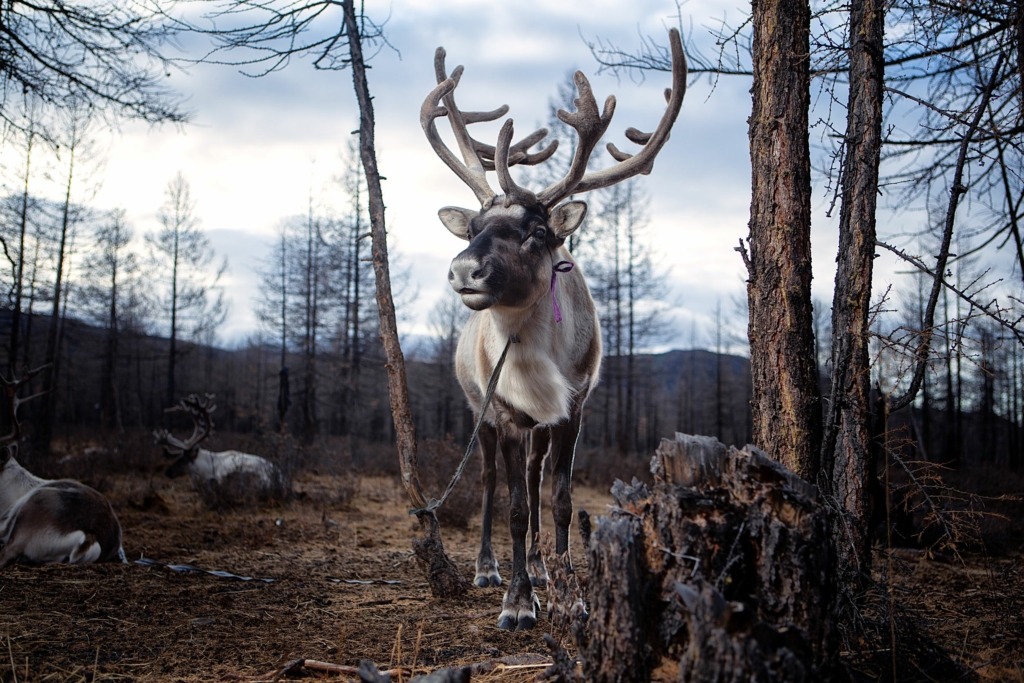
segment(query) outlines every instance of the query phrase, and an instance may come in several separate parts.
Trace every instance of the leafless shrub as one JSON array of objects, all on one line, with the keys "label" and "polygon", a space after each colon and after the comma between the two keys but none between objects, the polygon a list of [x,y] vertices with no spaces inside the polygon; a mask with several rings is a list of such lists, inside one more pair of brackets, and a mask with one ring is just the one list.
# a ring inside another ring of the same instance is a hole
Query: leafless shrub
[{"label": "leafless shrub", "polygon": [[587,618],[587,613],[584,598],[584,588],[581,584],[578,574],[572,571],[568,553],[558,555],[553,549],[550,534],[546,534],[540,549],[548,574],[547,594],[548,600],[548,615],[551,625],[551,634],[559,649],[567,642],[568,638],[584,628]]},{"label": "leafless shrub", "polygon": [[278,470],[273,473],[270,486],[265,485],[262,473],[241,470],[230,474],[218,482],[211,480],[196,482],[196,488],[206,507],[213,510],[237,507],[253,507],[260,505],[282,503],[287,499],[290,488],[290,482],[286,482],[285,475]]},{"label": "leafless shrub", "polygon": [[987,508],[991,502],[1015,500],[1013,496],[985,496],[955,488],[945,479],[952,471],[939,464],[925,461],[904,459],[900,454],[899,444],[908,445],[908,439],[891,434],[887,437],[885,446],[889,463],[889,493],[892,503],[892,513],[908,522],[907,533],[930,554],[949,553],[958,557],[962,551],[983,546],[982,521],[987,518],[1006,519],[1004,515]]},{"label": "leafless shrub", "polygon": [[[886,579],[870,587],[863,596],[861,610],[854,620],[840,623],[841,654],[849,670],[859,673],[855,680],[896,681],[976,681],[978,676],[958,662],[941,646],[929,637],[916,617],[891,598]],[[895,642],[897,656],[893,657],[892,646]]]},{"label": "leafless shrub", "polygon": [[[440,498],[459,465],[465,452],[456,446],[452,437],[448,435],[442,440],[426,439],[424,453],[420,460],[420,478],[425,491],[435,498]],[[479,481],[479,465],[478,458],[471,457],[462,476],[445,502],[436,512],[439,522],[446,527],[468,528],[470,521],[479,508],[481,498],[480,487],[474,483]]]}]

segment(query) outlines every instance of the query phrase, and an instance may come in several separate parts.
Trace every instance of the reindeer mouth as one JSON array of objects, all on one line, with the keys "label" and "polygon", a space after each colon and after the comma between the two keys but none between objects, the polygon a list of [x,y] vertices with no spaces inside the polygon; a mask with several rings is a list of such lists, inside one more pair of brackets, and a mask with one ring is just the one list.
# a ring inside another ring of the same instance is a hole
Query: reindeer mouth
[{"label": "reindeer mouth", "polygon": [[493,305],[496,301],[496,297],[491,293],[466,287],[458,289],[458,292],[464,305],[473,310],[478,311],[486,309]]}]

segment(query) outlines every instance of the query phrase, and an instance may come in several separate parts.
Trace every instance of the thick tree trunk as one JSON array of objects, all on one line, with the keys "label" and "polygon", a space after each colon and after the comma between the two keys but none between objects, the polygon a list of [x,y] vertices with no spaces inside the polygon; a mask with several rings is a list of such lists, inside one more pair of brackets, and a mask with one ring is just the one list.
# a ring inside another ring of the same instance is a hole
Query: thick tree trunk
[{"label": "thick tree trunk", "polygon": [[803,477],[813,481],[817,477],[821,430],[818,380],[815,373],[811,288],[810,213],[811,196],[808,127],[809,89],[809,6],[807,0],[755,0],[753,7],[753,105],[749,126],[752,172],[752,193],[748,263],[749,336],[753,387],[753,442]]},{"label": "thick tree trunk", "polygon": [[679,681],[820,680],[830,664],[829,639],[833,633],[828,576],[828,525],[815,489],[755,448],[728,448],[713,438],[677,434],[675,441],[663,440],[652,462],[653,490],[635,480],[631,486],[618,481],[612,490],[617,505],[609,516],[597,518],[586,546],[589,571],[589,637],[579,636],[585,676],[592,681],[647,681],[654,670],[680,669]]},{"label": "thick tree trunk", "polygon": [[876,211],[882,127],[884,6],[883,0],[853,0],[851,7],[850,86],[836,278],[832,311],[832,380],[822,452],[822,469],[818,480],[823,492],[833,501],[832,535],[839,583],[855,591],[870,568],[868,481],[871,443],[869,324],[873,260],[875,253]]},{"label": "thick tree trunk", "polygon": [[[384,217],[384,206],[374,147],[374,117],[361,46],[361,36],[352,0],[342,0],[349,43],[354,86],[360,110],[360,155],[368,187],[368,198],[372,238],[372,261],[374,268],[381,337],[387,363],[389,393],[404,487],[418,510],[426,506],[418,476],[415,428],[410,407],[403,352],[400,347],[393,299],[391,289]],[[443,598],[459,596],[467,591],[468,584],[457,567],[445,553],[436,518],[431,510],[417,515],[425,538],[414,540],[414,549],[421,566],[425,569],[432,594]]]}]

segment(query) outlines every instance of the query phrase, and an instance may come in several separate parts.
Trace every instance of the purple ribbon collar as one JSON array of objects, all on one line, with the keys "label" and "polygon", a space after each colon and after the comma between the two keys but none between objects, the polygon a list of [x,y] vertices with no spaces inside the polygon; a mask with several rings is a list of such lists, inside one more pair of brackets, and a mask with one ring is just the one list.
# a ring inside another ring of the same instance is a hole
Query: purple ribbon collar
[{"label": "purple ribbon collar", "polygon": [[550,288],[553,312],[556,324],[562,322],[562,315],[557,300],[555,291],[556,287],[557,275],[560,273],[567,273],[574,269],[575,264],[570,261],[563,260],[553,265],[552,269],[551,284]]}]

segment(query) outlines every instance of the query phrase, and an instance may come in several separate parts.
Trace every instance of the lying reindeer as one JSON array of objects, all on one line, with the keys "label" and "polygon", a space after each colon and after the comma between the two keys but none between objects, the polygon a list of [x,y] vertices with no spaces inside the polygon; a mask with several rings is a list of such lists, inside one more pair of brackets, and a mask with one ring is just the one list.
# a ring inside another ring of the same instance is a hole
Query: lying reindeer
[{"label": "lying reindeer", "polygon": [[34,476],[20,465],[14,457],[21,434],[17,413],[18,406],[36,396],[20,399],[16,392],[44,368],[36,368],[15,382],[0,376],[7,398],[12,427],[11,432],[0,439],[0,514],[0,569],[16,562],[39,564],[63,562],[75,564],[87,564],[103,561],[125,560],[122,545],[122,528],[113,510],[102,494],[74,480],[47,480]]},{"label": "lying reindeer", "polygon": [[193,393],[167,412],[184,412],[190,415],[194,424],[193,434],[185,441],[178,440],[166,430],[154,430],[155,443],[162,446],[167,456],[178,458],[165,469],[165,476],[173,478],[189,473],[194,488],[199,491],[208,507],[235,506],[282,499],[287,492],[284,475],[276,465],[259,456],[234,451],[214,452],[198,447],[212,432],[213,424],[210,416],[217,406],[212,404],[213,395],[209,394],[203,399]]}]

